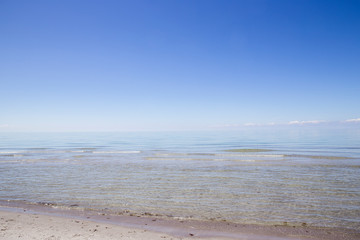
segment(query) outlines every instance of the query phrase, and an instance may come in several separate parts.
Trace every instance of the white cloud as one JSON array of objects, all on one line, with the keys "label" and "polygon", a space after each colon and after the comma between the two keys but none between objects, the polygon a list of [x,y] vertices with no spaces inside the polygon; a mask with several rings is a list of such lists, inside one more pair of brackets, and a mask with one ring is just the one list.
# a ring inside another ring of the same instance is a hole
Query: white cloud
[{"label": "white cloud", "polygon": [[7,124],[0,124],[0,128],[8,128],[10,126]]},{"label": "white cloud", "polygon": [[346,122],[360,122],[360,118],[356,118],[358,119],[350,119],[344,121]]},{"label": "white cloud", "polygon": [[252,127],[267,127],[288,126],[297,126],[316,125],[323,126],[323,125],[327,126],[331,126],[343,124],[352,124],[350,123],[356,124],[360,123],[360,117],[355,119],[341,120],[335,121],[313,120],[303,121],[297,120],[286,122],[275,122],[261,123],[251,122],[239,124],[226,124],[222,125],[212,126],[212,128],[235,129],[247,128],[247,127],[251,128]]},{"label": "white cloud", "polygon": [[298,124],[302,124],[301,123],[300,121],[291,121],[287,123],[290,125]]},{"label": "white cloud", "polygon": [[298,125],[311,124],[315,124],[324,123],[325,121],[314,120],[308,121],[299,121],[295,120],[297,121],[292,121],[288,122],[288,125]]}]

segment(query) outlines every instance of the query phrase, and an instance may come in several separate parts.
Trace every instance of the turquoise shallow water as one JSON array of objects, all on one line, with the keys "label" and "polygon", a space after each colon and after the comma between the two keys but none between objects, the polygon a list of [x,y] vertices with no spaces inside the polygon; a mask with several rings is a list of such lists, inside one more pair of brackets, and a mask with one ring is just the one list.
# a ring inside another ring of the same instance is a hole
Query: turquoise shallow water
[{"label": "turquoise shallow water", "polygon": [[191,218],[205,220],[224,220],[239,223],[272,224],[289,224],[348,228],[360,230],[360,133],[358,129],[323,129],[305,128],[291,129],[260,129],[248,131],[226,132],[177,132],[145,133],[0,133],[0,200],[9,201],[23,201],[34,204],[52,203],[60,207],[83,209],[87,208],[117,212],[148,213],[171,217]]}]

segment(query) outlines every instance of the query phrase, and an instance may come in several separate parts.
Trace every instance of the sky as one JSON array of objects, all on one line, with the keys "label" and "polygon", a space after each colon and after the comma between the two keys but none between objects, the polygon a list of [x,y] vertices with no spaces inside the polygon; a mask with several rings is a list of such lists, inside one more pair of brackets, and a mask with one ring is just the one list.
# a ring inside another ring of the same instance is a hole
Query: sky
[{"label": "sky", "polygon": [[350,124],[360,123],[360,1],[304,0],[217,0],[132,0],[126,1],[96,0],[0,0],[0,132],[23,131],[132,131],[220,129],[266,125],[298,125],[331,123]]}]

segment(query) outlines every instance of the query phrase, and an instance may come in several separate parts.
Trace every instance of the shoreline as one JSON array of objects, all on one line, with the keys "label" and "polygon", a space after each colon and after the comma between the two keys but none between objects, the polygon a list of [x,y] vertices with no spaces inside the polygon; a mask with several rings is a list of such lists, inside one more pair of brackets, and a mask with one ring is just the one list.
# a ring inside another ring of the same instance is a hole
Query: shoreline
[{"label": "shoreline", "polygon": [[[90,211],[79,211],[75,210],[54,208],[50,206],[33,206],[22,204],[16,206],[12,203],[6,204],[0,201],[0,238],[5,239],[18,239],[20,235],[25,237],[32,236],[24,239],[119,239],[119,237],[127,239],[174,239],[236,239],[259,240],[271,239],[274,240],[290,240],[294,239],[303,240],[336,240],[340,239],[345,240],[353,240],[360,239],[360,232],[355,230],[335,228],[319,228],[304,226],[291,226],[283,225],[269,226],[249,224],[237,224],[228,222],[216,221],[213,222],[183,219],[166,219],[155,216],[139,216],[115,215],[102,212]],[[40,234],[47,234],[47,237]]]}]

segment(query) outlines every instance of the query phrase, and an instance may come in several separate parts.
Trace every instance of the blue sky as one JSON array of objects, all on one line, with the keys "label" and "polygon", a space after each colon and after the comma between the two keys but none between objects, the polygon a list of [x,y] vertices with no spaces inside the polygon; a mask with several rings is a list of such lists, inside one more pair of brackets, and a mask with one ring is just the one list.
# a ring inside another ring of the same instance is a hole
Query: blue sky
[{"label": "blue sky", "polygon": [[50,1],[0,0],[0,131],[99,131],[208,129],[260,125],[294,124],[298,125],[331,122],[355,123],[360,121],[360,1],[256,0],[242,1],[181,0],[146,1],[134,0],[124,1],[58,0]]}]

